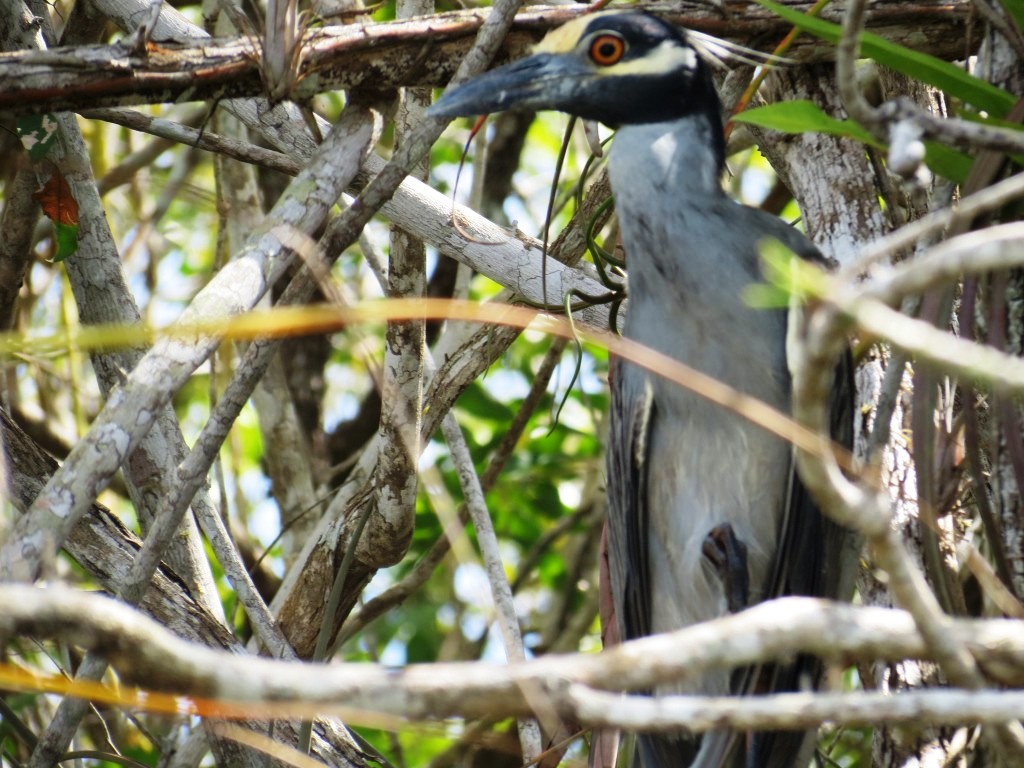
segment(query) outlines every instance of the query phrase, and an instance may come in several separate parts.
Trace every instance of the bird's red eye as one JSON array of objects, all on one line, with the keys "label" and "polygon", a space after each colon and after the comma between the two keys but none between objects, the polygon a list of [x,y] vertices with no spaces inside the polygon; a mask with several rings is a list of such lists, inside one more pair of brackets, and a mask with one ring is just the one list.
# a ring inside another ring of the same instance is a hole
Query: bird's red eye
[{"label": "bird's red eye", "polygon": [[624,40],[619,36],[611,34],[601,34],[594,38],[590,45],[589,54],[593,62],[601,66],[610,66],[619,62],[625,53],[626,47]]}]

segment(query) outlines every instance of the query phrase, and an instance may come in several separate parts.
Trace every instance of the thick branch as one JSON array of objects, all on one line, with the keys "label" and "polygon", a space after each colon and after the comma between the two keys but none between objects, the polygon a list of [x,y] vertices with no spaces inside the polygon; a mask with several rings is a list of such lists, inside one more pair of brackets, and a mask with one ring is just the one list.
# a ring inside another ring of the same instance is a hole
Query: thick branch
[{"label": "thick branch", "polygon": [[[157,42],[141,56],[121,45],[68,47],[44,52],[25,52],[0,56],[0,110],[45,112],[96,107],[256,96],[265,92],[259,72],[260,42],[254,37]],[[356,24],[315,28],[305,34],[302,72],[291,98],[301,101],[323,91],[358,87],[441,86],[448,82],[488,13],[474,9],[377,24]],[[967,39],[970,1],[956,0],[942,4],[880,0],[873,3],[867,29],[901,44],[946,59],[962,59],[973,50]],[[756,48],[769,48],[788,32],[788,25],[761,7],[751,3],[725,17],[709,3],[688,2],[671,4],[649,3],[644,6],[681,25]],[[563,6],[533,8],[520,14],[496,62],[519,55],[550,29],[590,8]],[[788,55],[809,62],[832,58],[832,46],[804,34]],[[786,4],[805,11],[812,3],[790,1]]]},{"label": "thick branch", "polygon": [[[106,655],[127,679],[147,687],[232,702],[288,702],[298,715],[339,707],[417,719],[506,716],[531,712],[526,692],[542,690],[564,707],[571,702],[567,692],[572,684],[600,690],[637,690],[686,678],[712,667],[728,667],[784,659],[797,652],[808,652],[843,663],[853,658],[897,660],[924,656],[928,652],[909,613],[898,610],[856,607],[807,598],[782,598],[746,611],[672,633],[632,641],[600,654],[557,655],[510,665],[481,662],[412,665],[402,669],[362,663],[315,665],[239,656],[187,644],[141,614],[113,600],[68,589],[6,585],[0,588],[0,635],[57,636]],[[985,663],[989,673],[1012,685],[1024,679],[1024,626],[1019,620],[950,620],[950,632]],[[967,697],[962,712],[943,721],[964,722],[994,717],[970,712]],[[1016,692],[1001,717],[1019,716],[1024,708],[1024,696]],[[858,713],[857,723],[884,717],[883,704],[898,697],[878,697],[878,718]],[[593,712],[584,716],[587,722],[609,722]],[[834,706],[814,722],[837,717]],[[812,694],[796,694],[801,701],[810,705]],[[251,703],[240,708],[251,714],[256,710]]]}]

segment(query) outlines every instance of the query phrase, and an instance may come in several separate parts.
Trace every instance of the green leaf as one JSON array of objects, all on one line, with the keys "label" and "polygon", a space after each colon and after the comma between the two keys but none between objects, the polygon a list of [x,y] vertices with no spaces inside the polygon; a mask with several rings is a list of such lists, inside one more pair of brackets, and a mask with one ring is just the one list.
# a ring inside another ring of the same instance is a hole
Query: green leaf
[{"label": "green leaf", "polygon": [[59,126],[53,114],[32,114],[18,116],[16,125],[19,138],[29,157],[33,162],[37,162],[47,157],[55,144],[59,133]]},{"label": "green leaf", "polygon": [[79,228],[78,224],[67,224],[59,222],[54,222],[57,247],[57,251],[55,255],[55,262],[60,262],[72,255],[77,251],[77,243]]},{"label": "green leaf", "polygon": [[[891,42],[875,34],[864,32],[860,38],[860,51],[861,55],[939,89],[952,96],[998,117],[1004,116],[1016,102],[1017,98],[1008,92],[969,74],[955,65]],[[761,5],[802,30],[834,44],[840,42],[841,26],[821,19],[808,16],[771,0],[755,0]]]},{"label": "green leaf", "polygon": [[871,134],[854,121],[837,119],[826,114],[815,104],[808,100],[795,100],[772,104],[747,110],[733,117],[733,121],[746,123],[787,133],[817,132],[852,138],[872,146],[879,147],[883,146]]},{"label": "green leaf", "polygon": [[772,237],[767,237],[758,242],[758,247],[765,283],[748,286],[743,294],[753,305],[768,308],[788,305],[790,298],[795,297],[799,303],[805,303],[808,299],[823,296],[827,288],[827,278],[821,267],[799,258],[784,244]]},{"label": "green leaf", "polygon": [[752,283],[743,288],[741,296],[744,303],[751,308],[764,310],[788,308],[790,301],[789,294],[779,287],[762,283]]},{"label": "green leaf", "polygon": [[[876,148],[886,148],[858,124],[850,120],[841,120],[830,117],[811,101],[790,101],[747,110],[732,120],[788,133],[817,132],[853,138]],[[958,183],[965,181],[974,159],[968,155],[932,141],[926,141],[925,162],[933,172]],[[770,293],[760,293],[755,290],[746,299],[755,306],[772,306],[775,299]]]},{"label": "green leaf", "polygon": [[1021,0],[1002,0],[1002,5],[1013,18],[1018,30],[1024,30],[1024,2]]},{"label": "green leaf", "polygon": [[959,184],[965,183],[974,160],[971,156],[934,141],[924,141],[925,147],[925,163],[933,172]]}]

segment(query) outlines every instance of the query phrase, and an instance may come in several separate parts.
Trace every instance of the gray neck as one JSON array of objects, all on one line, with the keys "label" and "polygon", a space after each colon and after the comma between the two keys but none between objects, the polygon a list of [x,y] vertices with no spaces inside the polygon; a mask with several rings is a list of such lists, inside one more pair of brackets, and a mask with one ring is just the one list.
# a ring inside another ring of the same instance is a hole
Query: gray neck
[{"label": "gray neck", "polygon": [[643,197],[669,194],[675,197],[677,205],[694,199],[706,204],[708,195],[721,196],[721,160],[716,149],[721,140],[711,132],[722,129],[711,124],[698,113],[686,118],[667,122],[623,126],[617,132],[610,154],[609,167],[613,189],[617,197],[634,194]]},{"label": "gray neck", "polygon": [[648,298],[675,304],[686,294],[696,294],[688,299],[716,303],[723,297],[732,302],[738,301],[740,281],[748,270],[731,268],[721,262],[746,257],[750,248],[735,248],[740,209],[725,196],[720,183],[720,169],[709,122],[696,116],[669,122],[623,126],[613,140],[608,169],[626,251],[631,315],[638,301]]},{"label": "gray neck", "polygon": [[[624,335],[686,362],[707,373],[777,405],[785,405],[785,313],[752,308],[743,299],[745,288],[761,280],[757,244],[766,234],[783,238],[785,227],[774,218],[733,202],[723,191],[712,137],[706,120],[686,119],[620,128],[611,148],[609,171],[626,255],[629,300]],[[684,400],[665,394],[660,403],[663,408]],[[750,369],[759,371],[751,383]]]}]

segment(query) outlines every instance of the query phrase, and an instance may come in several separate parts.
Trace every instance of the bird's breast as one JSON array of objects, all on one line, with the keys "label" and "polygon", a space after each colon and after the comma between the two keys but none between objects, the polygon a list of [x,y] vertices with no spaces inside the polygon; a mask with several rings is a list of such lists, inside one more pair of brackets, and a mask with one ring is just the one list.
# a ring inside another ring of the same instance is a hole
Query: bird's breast
[{"label": "bird's breast", "polygon": [[[630,300],[624,335],[684,363],[742,393],[784,411],[789,409],[790,382],[786,360],[786,312],[753,308],[744,301],[745,288],[759,280],[757,242],[762,233],[747,231],[751,218],[722,193],[701,124],[680,122],[622,128],[614,141],[610,163],[611,179],[626,253]],[[653,374],[649,375],[654,410],[647,453],[647,539],[653,632],[667,631],[722,615],[727,609],[722,579],[701,551],[712,529],[727,523],[747,548],[752,602],[760,599],[774,553],[788,485],[790,452],[785,442],[673,382]]]}]

